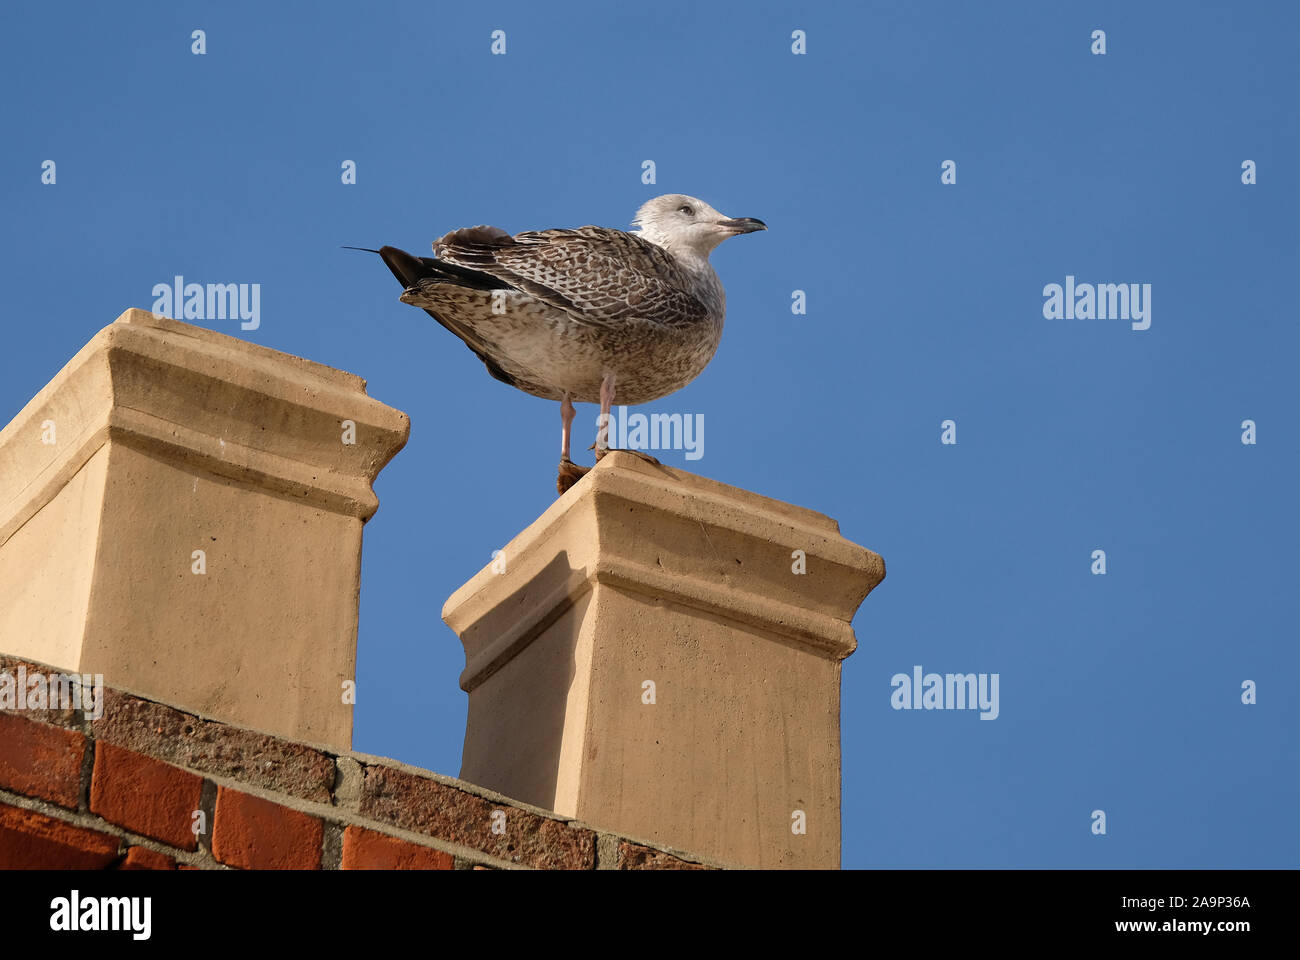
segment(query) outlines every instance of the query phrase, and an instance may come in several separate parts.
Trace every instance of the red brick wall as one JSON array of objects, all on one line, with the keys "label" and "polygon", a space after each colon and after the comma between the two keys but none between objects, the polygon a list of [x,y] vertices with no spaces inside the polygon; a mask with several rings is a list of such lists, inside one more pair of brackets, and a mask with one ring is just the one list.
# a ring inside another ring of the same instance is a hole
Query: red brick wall
[{"label": "red brick wall", "polygon": [[[464,869],[483,867],[553,869],[702,869],[689,856],[614,836],[451,779],[376,758],[327,751],[199,717],[153,701],[106,688],[104,714],[97,720],[76,711],[0,710],[0,868],[187,869]],[[21,661],[0,654],[0,671],[15,675]],[[28,673],[57,674],[57,669],[27,662]]]}]

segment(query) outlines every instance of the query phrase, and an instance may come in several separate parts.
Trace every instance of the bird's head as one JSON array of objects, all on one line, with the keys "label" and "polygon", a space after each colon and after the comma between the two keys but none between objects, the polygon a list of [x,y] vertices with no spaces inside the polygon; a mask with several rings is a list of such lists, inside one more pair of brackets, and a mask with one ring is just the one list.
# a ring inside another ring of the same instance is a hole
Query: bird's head
[{"label": "bird's head", "polygon": [[749,218],[731,219],[702,201],[686,195],[672,194],[657,197],[642,204],[633,222],[642,237],[676,255],[691,255],[705,259],[715,247],[728,237],[766,229],[766,225],[760,220]]}]

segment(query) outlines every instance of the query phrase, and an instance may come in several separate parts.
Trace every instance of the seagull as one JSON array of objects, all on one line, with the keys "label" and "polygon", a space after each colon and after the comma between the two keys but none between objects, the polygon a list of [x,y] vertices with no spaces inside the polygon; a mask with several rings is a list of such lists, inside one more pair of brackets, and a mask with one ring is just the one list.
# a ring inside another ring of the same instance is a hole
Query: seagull
[{"label": "seagull", "polygon": [[562,495],[589,470],[571,461],[571,430],[576,402],[600,403],[595,459],[607,454],[610,411],[616,397],[624,404],[650,403],[686,386],[701,373],[718,349],[725,315],[725,291],[709,261],[710,252],[728,237],[768,229],[760,219],[727,217],[703,201],[678,193],[652,198],[638,209],[631,232],[595,226],[522,232],[513,236],[496,227],[478,226],[453,230],[432,243],[434,257],[418,257],[388,245],[376,251],[403,287],[400,301],[423,309],[481,359],[492,377],[534,396],[561,402],[562,439],[557,491]]}]

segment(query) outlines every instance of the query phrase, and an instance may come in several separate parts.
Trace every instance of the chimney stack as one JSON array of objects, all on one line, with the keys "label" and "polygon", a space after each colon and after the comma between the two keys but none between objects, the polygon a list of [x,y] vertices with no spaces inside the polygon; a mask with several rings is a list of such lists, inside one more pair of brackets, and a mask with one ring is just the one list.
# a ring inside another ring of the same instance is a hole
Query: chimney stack
[{"label": "chimney stack", "polygon": [[460,680],[470,699],[461,778],[591,824],[746,867],[838,867],[840,850],[840,670],[857,643],[850,622],[862,600],[885,576],[882,557],[843,538],[830,517],[614,451],[449,599],[442,614],[466,647],[466,668]]},{"label": "chimney stack", "polygon": [[378,509],[371,483],[408,438],[409,418],[366,395],[364,380],[348,373],[140,310],[129,310],[94,337],[0,434],[0,650],[74,672],[102,674],[111,686],[281,736],[345,749],[351,744],[352,710],[343,686],[354,679],[362,525]]}]

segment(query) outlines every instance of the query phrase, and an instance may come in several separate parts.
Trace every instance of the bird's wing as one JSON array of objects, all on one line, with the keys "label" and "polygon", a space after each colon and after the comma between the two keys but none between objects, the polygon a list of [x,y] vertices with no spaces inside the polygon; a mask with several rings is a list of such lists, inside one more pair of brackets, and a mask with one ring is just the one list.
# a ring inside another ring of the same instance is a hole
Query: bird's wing
[{"label": "bird's wing", "polygon": [[649,322],[671,327],[695,325],[708,319],[708,307],[690,292],[690,279],[667,251],[637,236],[622,231],[590,226],[572,230],[550,230],[522,233],[512,237],[494,228],[472,228],[451,232],[434,243],[435,256],[452,264],[489,275],[567,313],[579,322],[610,327],[636,321]]}]

